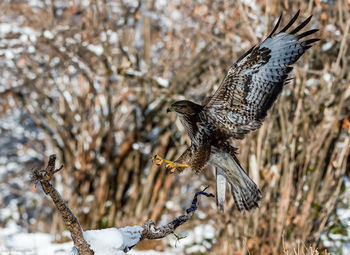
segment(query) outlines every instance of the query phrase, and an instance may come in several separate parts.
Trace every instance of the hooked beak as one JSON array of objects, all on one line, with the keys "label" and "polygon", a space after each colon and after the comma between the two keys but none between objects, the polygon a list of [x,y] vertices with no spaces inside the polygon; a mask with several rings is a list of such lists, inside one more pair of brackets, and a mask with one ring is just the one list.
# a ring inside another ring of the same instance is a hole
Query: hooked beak
[{"label": "hooked beak", "polygon": [[167,108],[167,113],[174,111],[173,110],[171,106]]}]

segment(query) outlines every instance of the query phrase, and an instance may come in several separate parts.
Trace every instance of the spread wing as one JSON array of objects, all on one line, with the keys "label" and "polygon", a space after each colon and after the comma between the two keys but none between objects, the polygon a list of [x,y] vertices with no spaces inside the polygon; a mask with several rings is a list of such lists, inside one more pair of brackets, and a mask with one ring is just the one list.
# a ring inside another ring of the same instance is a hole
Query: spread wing
[{"label": "spread wing", "polygon": [[305,51],[311,47],[313,43],[319,40],[315,38],[302,41],[299,40],[318,31],[317,29],[310,30],[303,33],[296,34],[310,22],[311,16],[290,32],[286,32],[293,24],[299,15],[299,10],[289,23],[278,33],[274,35],[281,21],[282,15],[271,33],[260,45],[253,47],[241,57],[232,65],[218,89],[203,109],[210,120],[216,124],[216,127],[225,133],[237,139],[242,139],[244,134],[257,129],[261,126],[269,110],[281,92],[289,74],[292,69],[291,65],[296,62]]}]

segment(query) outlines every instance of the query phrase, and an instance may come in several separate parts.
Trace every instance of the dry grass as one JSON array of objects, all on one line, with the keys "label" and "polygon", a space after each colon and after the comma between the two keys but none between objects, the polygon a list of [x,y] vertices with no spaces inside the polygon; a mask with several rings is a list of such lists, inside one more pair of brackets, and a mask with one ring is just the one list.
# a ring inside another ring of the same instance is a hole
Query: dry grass
[{"label": "dry grass", "polygon": [[283,255],[284,254],[287,255],[329,255],[331,254],[326,251],[320,252],[318,250],[311,247],[300,247],[300,245],[296,248],[292,250],[294,251],[284,251]]},{"label": "dry grass", "polygon": [[[318,254],[315,248],[327,226],[327,221],[334,210],[341,190],[343,176],[349,173],[350,61],[348,44],[350,20],[349,2],[344,0],[329,4],[316,1],[257,1],[253,7],[228,1],[217,2],[207,0],[200,4],[185,1],[178,3],[172,1],[162,8],[148,0],[140,7],[118,1],[91,1],[89,7],[68,4],[61,10],[57,7],[43,4],[43,8],[28,7],[27,3],[3,3],[1,22],[12,22],[14,17],[25,17],[22,24],[37,30],[43,28],[53,32],[53,37],[42,35],[24,45],[15,46],[8,44],[6,48],[23,47],[23,51],[10,60],[3,56],[2,77],[8,77],[5,91],[0,93],[14,101],[1,100],[1,115],[16,107],[34,120],[37,127],[45,133],[44,143],[57,153],[65,166],[63,174],[64,196],[78,215],[82,224],[89,228],[140,223],[149,218],[157,221],[163,213],[176,214],[179,210],[165,208],[166,202],[171,200],[180,205],[191,187],[209,183],[211,188],[215,187],[213,171],[207,171],[204,178],[185,173],[179,177],[167,173],[161,168],[151,165],[150,158],[156,153],[172,159],[180,154],[188,142],[178,121],[173,117],[165,116],[166,104],[183,96],[198,101],[213,92],[228,66],[254,42],[259,42],[269,31],[281,11],[287,21],[299,8],[304,18],[313,13],[313,26],[320,29],[319,35],[322,40],[299,61],[293,73],[294,79],[286,88],[261,129],[241,142],[239,158],[261,189],[264,197],[259,210],[243,216],[236,212],[231,199],[224,215],[219,215],[213,203],[204,205],[208,219],[214,219],[218,237],[212,250],[213,254],[271,254],[299,254],[300,243],[306,243],[300,254]],[[93,53],[87,45],[102,44],[102,54]],[[333,45],[325,52],[321,46],[329,42]],[[8,33],[8,39],[19,37],[18,33]],[[60,226],[62,222],[54,220],[51,226]],[[35,53],[28,50],[29,46],[35,46]],[[168,87],[159,77],[169,81]]]}]

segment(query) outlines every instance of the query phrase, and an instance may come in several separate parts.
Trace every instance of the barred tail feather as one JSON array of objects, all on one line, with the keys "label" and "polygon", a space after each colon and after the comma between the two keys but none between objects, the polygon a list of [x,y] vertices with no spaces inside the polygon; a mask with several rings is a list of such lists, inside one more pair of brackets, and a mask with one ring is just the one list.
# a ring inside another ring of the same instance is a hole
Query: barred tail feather
[{"label": "barred tail feather", "polygon": [[[222,155],[213,162],[217,168],[217,184],[219,183],[218,178],[223,178],[219,175],[226,177],[225,178],[228,183],[237,208],[243,214],[245,210],[249,211],[259,206],[259,203],[262,197],[261,193],[254,181],[250,179],[241,166],[237,158],[227,153],[223,153]],[[218,204],[220,209],[223,210],[223,206],[225,194],[221,189],[226,187],[221,185],[221,186],[217,188]]]},{"label": "barred tail feather", "polygon": [[242,183],[239,187],[239,190],[242,196],[243,200],[244,208],[249,211],[252,209],[259,207],[260,200],[262,199],[262,195],[261,192],[258,187],[253,180],[249,177],[241,166],[239,162],[235,157],[234,160],[237,169],[241,175],[243,182],[243,186]]},{"label": "barred tail feather", "polygon": [[230,180],[230,175],[232,178],[233,174],[228,174],[228,180],[231,190],[233,196],[238,210],[243,214],[245,210],[249,211],[255,208],[259,207],[259,203],[262,197],[261,193],[259,189],[256,184],[252,181],[242,168],[237,164],[238,167],[234,171],[238,171],[242,178],[237,182],[237,180],[233,179]]},{"label": "barred tail feather", "polygon": [[222,213],[224,212],[224,206],[226,195],[226,175],[224,171],[221,168],[217,167],[216,168],[216,196],[217,204],[219,208]]}]

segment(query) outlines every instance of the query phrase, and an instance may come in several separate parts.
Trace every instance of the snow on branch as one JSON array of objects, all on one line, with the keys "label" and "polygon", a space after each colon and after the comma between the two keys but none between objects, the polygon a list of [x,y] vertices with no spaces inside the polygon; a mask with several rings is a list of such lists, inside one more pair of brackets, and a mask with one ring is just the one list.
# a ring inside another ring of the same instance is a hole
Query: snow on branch
[{"label": "snow on branch", "polygon": [[196,192],[192,201],[191,207],[186,210],[186,214],[177,217],[167,224],[158,227],[157,228],[152,220],[147,221],[142,226],[128,226],[120,229],[114,228],[110,228],[99,230],[93,230],[83,231],[78,220],[72,211],[68,206],[55,188],[50,183],[55,173],[62,169],[63,165],[59,169],[55,169],[56,155],[51,155],[47,166],[45,170],[34,170],[31,178],[34,183],[40,183],[45,193],[50,196],[61,214],[65,224],[70,232],[75,246],[73,249],[73,254],[86,255],[94,254],[115,255],[124,254],[134,247],[139,242],[142,240],[163,238],[170,234],[174,233],[177,227],[187,222],[194,214],[197,209],[197,202],[199,194],[208,197],[214,197],[213,194],[205,192],[206,188],[202,191]]}]

